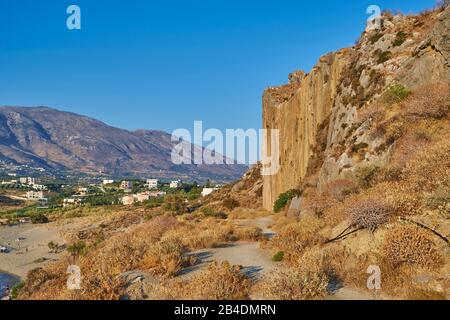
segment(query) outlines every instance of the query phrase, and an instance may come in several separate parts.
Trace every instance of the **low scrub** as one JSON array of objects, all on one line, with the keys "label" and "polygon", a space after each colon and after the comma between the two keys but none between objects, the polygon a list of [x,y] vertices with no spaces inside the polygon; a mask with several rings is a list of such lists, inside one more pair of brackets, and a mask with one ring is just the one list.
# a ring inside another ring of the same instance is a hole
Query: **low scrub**
[{"label": "low scrub", "polygon": [[429,208],[434,209],[447,209],[447,208],[450,203],[450,189],[440,186],[426,198],[426,203]]},{"label": "low scrub", "polygon": [[353,227],[357,228],[361,228],[369,230],[373,232],[380,226],[386,223],[390,220],[392,216],[395,212],[395,208],[391,205],[385,201],[377,198],[369,198],[362,200],[354,201],[349,205],[347,206],[347,210],[349,217],[350,223]]},{"label": "low scrub", "polygon": [[400,84],[393,84],[395,85],[391,85],[385,93],[384,98],[385,102],[389,104],[398,103],[406,99],[411,93],[411,91],[406,87]]},{"label": "low scrub", "polygon": [[263,300],[315,300],[322,299],[325,297],[328,284],[328,278],[324,273],[320,273],[304,271],[297,269],[287,269],[273,272],[264,278],[261,283],[257,287],[257,294],[261,296]]},{"label": "low scrub", "polygon": [[370,187],[372,185],[373,181],[380,169],[379,166],[372,164],[368,164],[370,165],[363,165],[358,167],[355,172],[355,176],[356,180],[361,187],[366,188]]},{"label": "low scrub", "polygon": [[410,225],[401,225],[390,231],[386,236],[381,250],[383,258],[391,265],[396,268],[402,265],[402,264],[415,265],[431,269],[437,268],[441,266],[443,261],[442,257],[436,249],[434,242],[430,238],[428,233],[418,227]]},{"label": "low scrub", "polygon": [[417,89],[402,105],[402,111],[404,115],[416,117],[440,119],[447,117],[450,109],[450,84],[431,84]]},{"label": "low scrub", "polygon": [[180,286],[174,295],[174,299],[212,300],[243,300],[249,298],[249,291],[251,286],[251,282],[242,272],[240,267],[231,265],[227,262],[221,263],[213,263],[205,270],[193,278],[188,282]]}]

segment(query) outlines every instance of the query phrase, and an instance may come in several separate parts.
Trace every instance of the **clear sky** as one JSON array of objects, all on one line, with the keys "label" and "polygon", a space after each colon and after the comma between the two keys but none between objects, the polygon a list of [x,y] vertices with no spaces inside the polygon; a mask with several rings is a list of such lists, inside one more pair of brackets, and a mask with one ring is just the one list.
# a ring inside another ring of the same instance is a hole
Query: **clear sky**
[{"label": "clear sky", "polygon": [[[285,83],[289,72],[298,69],[309,70],[323,53],[353,45],[365,27],[367,7],[373,3],[384,9],[398,9],[405,13],[417,12],[434,5],[436,0],[359,0],[339,1],[191,0],[128,0],[0,0],[0,105],[47,106],[91,116],[114,126],[132,130],[140,128],[165,130],[169,132],[177,128],[192,129],[194,120],[203,120],[205,128],[259,128],[261,124],[261,96],[265,87]],[[66,9],[72,3],[81,7],[82,30],[69,31],[66,26]]]}]

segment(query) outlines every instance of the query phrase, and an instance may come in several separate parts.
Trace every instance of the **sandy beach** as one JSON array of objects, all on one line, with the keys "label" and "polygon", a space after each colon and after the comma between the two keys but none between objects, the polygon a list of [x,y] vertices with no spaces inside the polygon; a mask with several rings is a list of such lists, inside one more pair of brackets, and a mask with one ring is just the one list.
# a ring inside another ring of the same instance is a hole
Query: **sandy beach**
[{"label": "sandy beach", "polygon": [[52,241],[60,245],[64,244],[64,240],[59,236],[59,228],[51,224],[41,225],[23,224],[20,226],[0,226],[0,246],[4,246],[10,249],[10,253],[0,253],[0,270],[19,276],[22,280],[26,278],[28,272],[47,263],[59,259],[59,254],[49,253],[48,243]]}]

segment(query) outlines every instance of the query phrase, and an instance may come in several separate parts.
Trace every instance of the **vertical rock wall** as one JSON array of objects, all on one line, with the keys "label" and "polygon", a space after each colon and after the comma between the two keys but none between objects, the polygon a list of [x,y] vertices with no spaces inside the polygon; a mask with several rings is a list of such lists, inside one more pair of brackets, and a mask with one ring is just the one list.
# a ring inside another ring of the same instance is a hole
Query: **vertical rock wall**
[{"label": "vertical rock wall", "polygon": [[[306,173],[308,161],[312,154],[312,147],[315,143],[317,128],[330,115],[341,77],[341,72],[348,61],[347,57],[350,49],[345,49],[335,53],[331,53],[322,57],[319,62],[309,74],[298,73],[294,76],[290,75],[290,85],[274,88],[268,88],[263,94],[263,129],[279,129],[280,142],[279,140],[280,169],[277,174],[264,177],[263,198],[263,207],[271,211],[274,203],[281,192],[298,187],[299,183]],[[270,155],[272,147],[268,138],[265,142]]]}]

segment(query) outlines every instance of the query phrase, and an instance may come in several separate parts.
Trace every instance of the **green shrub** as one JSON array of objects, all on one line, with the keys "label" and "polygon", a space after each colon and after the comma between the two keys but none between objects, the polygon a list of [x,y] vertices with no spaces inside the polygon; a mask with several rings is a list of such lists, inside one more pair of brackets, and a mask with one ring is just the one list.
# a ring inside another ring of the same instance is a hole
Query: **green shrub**
[{"label": "green shrub", "polygon": [[86,253],[87,247],[84,241],[78,241],[67,247],[67,250],[71,255],[76,256],[82,255]]},{"label": "green shrub", "polygon": [[281,262],[284,258],[284,252],[282,251],[277,252],[272,258],[272,261],[277,262]]},{"label": "green shrub", "polygon": [[378,51],[378,64],[381,64],[391,59],[392,57],[392,52],[388,51]]},{"label": "green shrub", "polygon": [[177,214],[182,214],[186,212],[186,204],[185,199],[181,195],[175,194],[170,194],[165,197],[164,202],[163,208]]},{"label": "green shrub", "polygon": [[46,216],[42,213],[36,213],[38,212],[30,214],[30,217],[32,224],[44,224],[49,222],[49,220],[47,216]]},{"label": "green shrub", "polygon": [[14,285],[11,289],[10,294],[10,298],[13,300],[17,299],[17,298],[20,293],[20,292],[25,285],[25,282],[22,281]]},{"label": "green shrub", "polygon": [[390,104],[397,103],[398,103],[406,99],[411,93],[409,89],[404,86],[400,84],[395,84],[390,86],[385,94],[385,101]]},{"label": "green shrub", "polygon": [[383,34],[379,32],[377,32],[369,38],[369,41],[372,43],[370,44],[375,44],[379,39],[383,37]]},{"label": "green shrub", "polygon": [[407,34],[401,31],[396,34],[396,38],[394,39],[393,44],[394,47],[401,46],[406,40]]},{"label": "green shrub", "polygon": [[448,203],[450,203],[450,190],[443,187],[438,187],[433,193],[426,198],[426,203],[429,208],[434,209],[438,209],[442,207],[445,208]]},{"label": "green shrub", "polygon": [[276,213],[280,212],[283,208],[285,208],[288,202],[294,198],[301,195],[301,191],[297,190],[294,189],[287,192],[280,194],[278,198],[275,202],[273,209],[274,212]]},{"label": "green shrub", "polygon": [[232,210],[240,205],[238,201],[232,198],[226,198],[223,202],[224,207],[225,207],[230,210]]},{"label": "green shrub", "polygon": [[210,208],[204,208],[203,207],[202,212],[205,217],[213,217],[219,219],[227,219],[228,217],[228,215],[226,213],[222,212],[218,212]]},{"label": "green shrub", "polygon": [[359,185],[363,187],[369,187],[371,184],[372,180],[373,180],[380,169],[378,166],[374,165],[367,165],[356,168],[355,177]]},{"label": "green shrub", "polygon": [[148,200],[147,205],[146,203],[147,208],[156,208],[162,206],[162,205],[164,202],[163,198],[162,197],[158,197],[156,198],[152,198]]}]

